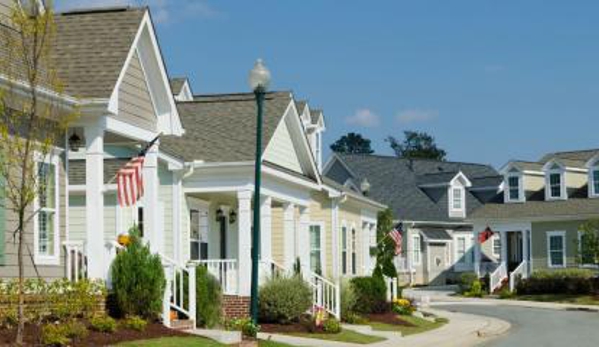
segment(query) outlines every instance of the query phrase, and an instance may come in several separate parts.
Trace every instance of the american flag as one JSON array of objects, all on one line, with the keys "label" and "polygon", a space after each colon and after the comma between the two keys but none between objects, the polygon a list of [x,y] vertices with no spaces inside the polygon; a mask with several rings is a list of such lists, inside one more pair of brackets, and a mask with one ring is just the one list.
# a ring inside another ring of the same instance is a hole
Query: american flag
[{"label": "american flag", "polygon": [[117,194],[118,202],[121,207],[135,205],[140,200],[144,193],[143,166],[144,166],[145,156],[148,151],[156,142],[159,138],[159,135],[145,146],[136,157],[133,158],[118,171],[116,176],[117,184]]},{"label": "american flag", "polygon": [[394,241],[395,245],[395,254],[397,255],[401,254],[402,250],[402,241],[403,227],[402,223],[400,223],[392,229],[389,233],[388,236]]}]

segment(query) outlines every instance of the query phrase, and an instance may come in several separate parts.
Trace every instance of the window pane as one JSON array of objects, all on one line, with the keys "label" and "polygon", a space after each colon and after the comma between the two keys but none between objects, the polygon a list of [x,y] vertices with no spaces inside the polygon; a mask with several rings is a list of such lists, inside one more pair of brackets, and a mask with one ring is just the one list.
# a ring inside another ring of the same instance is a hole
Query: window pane
[{"label": "window pane", "polygon": [[316,225],[312,225],[311,227],[310,225],[310,241],[311,249],[320,249],[321,239],[320,230],[320,226]]},{"label": "window pane", "polygon": [[563,248],[563,240],[562,236],[551,236],[550,239],[550,250],[562,250]]},{"label": "window pane", "polygon": [[191,260],[199,260],[200,258],[200,246],[199,242],[195,241],[191,241],[190,244],[190,252]]},{"label": "window pane", "polygon": [[513,176],[508,178],[509,195],[509,199],[512,200],[519,200],[519,177],[517,177]]},{"label": "window pane", "polygon": [[599,170],[594,170],[593,173],[593,178],[594,192],[595,194],[599,194]]},{"label": "window pane", "polygon": [[552,251],[551,254],[551,265],[556,266],[563,266],[563,252],[559,251]]},{"label": "window pane", "polygon": [[54,212],[40,211],[38,214],[38,222],[39,226],[38,241],[38,252],[42,255],[50,256],[54,255]]},{"label": "window pane", "polygon": [[458,188],[454,188],[453,191],[453,208],[456,209],[462,209],[462,190]]},{"label": "window pane", "polygon": [[561,174],[550,174],[550,191],[551,197],[560,197],[561,195]]}]

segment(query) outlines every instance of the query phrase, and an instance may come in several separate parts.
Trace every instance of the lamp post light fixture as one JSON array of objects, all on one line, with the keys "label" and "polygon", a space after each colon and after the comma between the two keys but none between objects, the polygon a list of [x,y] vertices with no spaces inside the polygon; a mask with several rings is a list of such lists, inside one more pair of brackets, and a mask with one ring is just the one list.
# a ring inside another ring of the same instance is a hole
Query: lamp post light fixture
[{"label": "lamp post light fixture", "polygon": [[250,313],[253,323],[257,325],[258,319],[258,287],[259,273],[258,273],[260,249],[260,223],[261,219],[260,212],[260,204],[261,196],[260,192],[261,184],[262,134],[263,111],[265,95],[270,83],[271,76],[269,71],[264,65],[262,60],[258,59],[255,64],[249,75],[249,84],[256,97],[257,107],[256,144],[255,167],[255,175],[253,204],[252,253],[251,287],[250,308]]}]

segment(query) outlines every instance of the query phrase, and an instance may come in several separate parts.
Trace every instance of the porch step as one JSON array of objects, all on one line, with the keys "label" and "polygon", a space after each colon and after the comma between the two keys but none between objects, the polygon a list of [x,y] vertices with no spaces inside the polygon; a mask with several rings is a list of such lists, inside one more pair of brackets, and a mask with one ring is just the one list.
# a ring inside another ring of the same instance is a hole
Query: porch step
[{"label": "porch step", "polygon": [[493,293],[494,294],[498,294],[505,288],[509,288],[509,276],[508,276],[501,281],[501,285],[497,287]]},{"label": "porch step", "polygon": [[183,331],[196,329],[195,328],[195,324],[193,320],[185,319],[181,319],[177,320],[174,320],[170,322],[170,327],[171,329]]}]

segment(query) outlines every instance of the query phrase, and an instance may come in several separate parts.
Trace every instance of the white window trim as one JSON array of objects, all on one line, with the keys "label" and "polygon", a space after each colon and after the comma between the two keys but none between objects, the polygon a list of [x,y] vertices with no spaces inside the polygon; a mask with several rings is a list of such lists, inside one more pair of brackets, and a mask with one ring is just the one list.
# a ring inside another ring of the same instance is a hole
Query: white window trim
[{"label": "white window trim", "polygon": [[[412,264],[415,265],[421,265],[422,261],[422,247],[421,236],[418,234],[414,234],[416,235],[412,235]],[[418,261],[416,261],[416,244],[418,244]]]},{"label": "white window trim", "polygon": [[[326,262],[326,255],[325,257],[326,249],[326,237],[325,222],[321,221],[311,221],[309,225],[309,229],[313,226],[318,226],[320,229],[320,255],[321,271],[323,275],[325,273],[326,265],[325,260]],[[310,241],[309,247],[310,257],[311,257],[312,248],[311,247],[311,243]]]},{"label": "white window trim", "polygon": [[[578,248],[579,254],[581,254],[582,244],[582,238],[583,232],[579,230],[578,233]],[[581,263],[580,262],[579,267],[583,268],[598,269],[599,267],[599,265],[593,264],[585,264]],[[582,259],[583,258],[579,259],[582,260]]]},{"label": "white window trim", "polygon": [[[462,236],[456,236],[455,239],[455,250],[454,252],[455,262],[453,263],[462,265],[469,264],[468,249],[469,249],[467,239],[468,241],[468,237],[464,235],[460,235]],[[459,249],[458,245],[460,240],[464,240],[464,253],[462,257],[460,257],[459,253]],[[460,260],[463,258],[463,261]]]},{"label": "white window trim", "polygon": [[[353,276],[358,276],[359,261],[358,252],[359,245],[358,240],[358,230],[355,223],[352,223],[351,227],[349,230],[349,250],[350,250],[349,254],[348,265],[350,269],[349,274]],[[353,259],[354,254],[356,260],[354,265]]]},{"label": "white window trim", "polygon": [[[565,268],[567,265],[567,256],[566,249],[567,251],[566,236],[566,231],[549,231],[546,233],[547,253],[547,262],[548,268]],[[556,236],[562,237],[563,243],[562,241],[563,247],[563,260],[562,265],[552,265],[551,260],[550,238]]]},{"label": "white window trim", "polygon": [[[545,194],[546,200],[563,200],[567,198],[565,193],[566,189],[565,184],[565,171],[562,169],[553,169],[547,171],[545,177]],[[560,196],[556,197],[551,195],[551,190],[550,177],[554,174],[560,174]]]},{"label": "white window trim", "polygon": [[[465,187],[460,185],[451,185],[449,189],[449,197],[448,201],[449,205],[449,213],[450,217],[460,217],[464,218],[466,209],[466,200]],[[460,192],[461,208],[455,208],[454,204],[454,200],[455,194],[454,190],[459,190]]]},{"label": "white window trim", "polygon": [[[501,247],[502,247],[500,234],[496,234],[492,236],[492,252],[493,256],[497,258],[498,260],[501,256]],[[495,242],[499,242],[500,247],[499,248],[499,253],[496,253],[495,250]]]},{"label": "white window trim", "polygon": [[[350,241],[349,240],[349,229],[345,220],[343,220],[341,224],[340,235],[339,240],[341,244],[341,247],[339,251],[339,254],[341,258],[340,268],[342,275],[350,275],[350,270],[349,257],[350,251],[348,246]],[[345,229],[345,244],[343,241],[343,232]],[[343,267],[345,261],[345,272]],[[345,257],[342,255],[345,250]]]},{"label": "white window trim", "polygon": [[[509,173],[505,175],[504,202],[508,203],[525,202],[524,192],[523,175],[520,173]],[[509,179],[514,177],[518,179],[518,199],[511,199],[510,194],[510,190]]]},{"label": "white window trim", "polygon": [[38,163],[46,163],[54,166],[55,172],[54,176],[55,192],[54,227],[54,251],[52,256],[39,254],[39,220],[38,220],[40,205],[38,193],[36,195],[33,202],[33,208],[36,214],[33,219],[34,243],[34,260],[37,265],[60,265],[60,197],[59,174],[59,156],[55,154],[49,154],[46,158],[42,158],[40,153],[36,153],[34,170],[36,171],[36,177],[37,179]]}]

